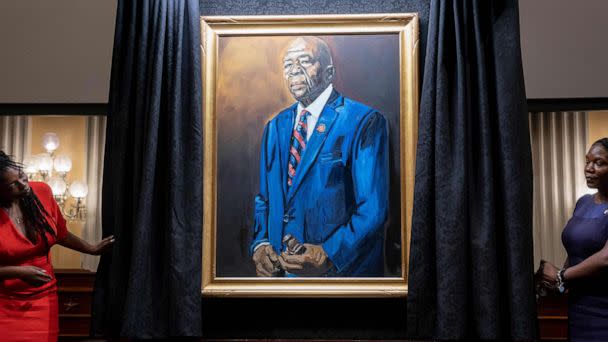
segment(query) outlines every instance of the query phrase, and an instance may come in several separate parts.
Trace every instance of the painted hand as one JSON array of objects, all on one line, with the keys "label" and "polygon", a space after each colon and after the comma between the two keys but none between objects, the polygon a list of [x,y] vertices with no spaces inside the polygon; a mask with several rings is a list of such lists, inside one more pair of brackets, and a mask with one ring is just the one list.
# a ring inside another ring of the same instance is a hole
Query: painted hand
[{"label": "painted hand", "polygon": [[253,255],[253,259],[256,268],[256,272],[259,277],[271,277],[277,271],[277,267],[274,265],[278,265],[279,257],[275,252],[271,245],[263,245],[255,250]]},{"label": "painted hand", "polygon": [[331,269],[333,265],[323,249],[321,245],[305,244],[306,250],[303,254],[295,255],[289,255],[283,252],[279,258],[282,267],[285,271],[299,276],[312,277],[321,276]]}]

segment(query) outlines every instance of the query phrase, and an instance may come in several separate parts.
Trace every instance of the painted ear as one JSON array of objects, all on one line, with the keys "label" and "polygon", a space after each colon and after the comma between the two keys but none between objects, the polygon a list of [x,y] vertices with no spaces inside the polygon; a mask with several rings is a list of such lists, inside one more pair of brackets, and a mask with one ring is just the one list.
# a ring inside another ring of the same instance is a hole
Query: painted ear
[{"label": "painted ear", "polygon": [[327,83],[328,83],[332,82],[335,76],[335,67],[332,65],[330,65],[325,68],[325,79]]}]

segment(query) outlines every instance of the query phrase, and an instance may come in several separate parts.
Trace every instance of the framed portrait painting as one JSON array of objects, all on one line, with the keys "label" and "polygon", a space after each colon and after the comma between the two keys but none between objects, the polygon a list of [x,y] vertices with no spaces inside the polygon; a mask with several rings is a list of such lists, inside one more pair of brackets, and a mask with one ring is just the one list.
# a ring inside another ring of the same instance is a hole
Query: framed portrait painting
[{"label": "framed portrait painting", "polygon": [[202,294],[210,296],[237,296],[348,297],[405,296],[407,292],[407,275],[417,132],[418,94],[418,19],[415,13],[399,14],[290,16],[201,17],[204,142],[204,201]]}]

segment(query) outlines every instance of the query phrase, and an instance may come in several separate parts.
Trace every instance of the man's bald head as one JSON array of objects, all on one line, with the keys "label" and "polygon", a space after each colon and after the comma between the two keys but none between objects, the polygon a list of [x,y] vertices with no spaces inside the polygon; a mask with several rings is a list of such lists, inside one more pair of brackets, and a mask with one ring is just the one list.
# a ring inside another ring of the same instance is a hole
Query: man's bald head
[{"label": "man's bald head", "polygon": [[297,38],[291,42],[285,52],[285,56],[289,51],[300,51],[310,49],[324,67],[328,66],[333,65],[333,62],[331,52],[326,42],[320,38],[312,36],[303,36]]},{"label": "man's bald head", "polygon": [[297,38],[290,43],[285,51],[283,63],[284,76],[290,91],[295,98],[306,106],[313,102],[333,80],[335,72],[330,50],[326,42],[319,38],[311,36],[305,36]]}]

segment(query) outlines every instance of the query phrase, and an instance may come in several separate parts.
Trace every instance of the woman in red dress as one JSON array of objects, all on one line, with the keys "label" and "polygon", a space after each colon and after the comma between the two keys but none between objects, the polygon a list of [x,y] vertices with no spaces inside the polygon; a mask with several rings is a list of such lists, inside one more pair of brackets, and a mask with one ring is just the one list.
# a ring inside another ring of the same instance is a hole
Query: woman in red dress
[{"label": "woman in red dress", "polygon": [[66,227],[66,223],[48,185],[40,182],[29,182],[20,165],[11,160],[4,152],[0,151],[0,337],[0,341],[35,341],[39,342],[56,341],[58,333],[58,305],[56,281],[51,263],[50,249],[55,243],[77,251],[93,255],[99,255],[109,248],[115,239],[111,236],[106,238],[96,245],[92,245],[69,232]]}]

